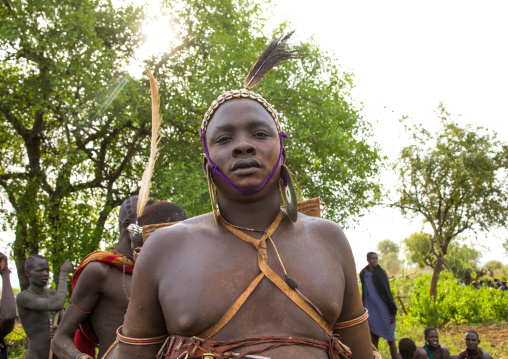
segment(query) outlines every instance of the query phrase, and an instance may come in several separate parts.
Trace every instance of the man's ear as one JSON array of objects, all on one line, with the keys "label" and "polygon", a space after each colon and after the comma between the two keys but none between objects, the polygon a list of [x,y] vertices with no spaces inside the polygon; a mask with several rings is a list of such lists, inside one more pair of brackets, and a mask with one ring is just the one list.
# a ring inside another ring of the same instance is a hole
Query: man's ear
[{"label": "man's ear", "polygon": [[122,223],[122,228],[125,230],[127,230],[127,227],[132,223],[130,219],[129,218],[125,218],[123,222]]},{"label": "man's ear", "polygon": [[207,167],[209,164],[208,160],[205,155],[204,157],[203,155],[203,159],[202,168],[205,175],[206,177],[207,173]]}]

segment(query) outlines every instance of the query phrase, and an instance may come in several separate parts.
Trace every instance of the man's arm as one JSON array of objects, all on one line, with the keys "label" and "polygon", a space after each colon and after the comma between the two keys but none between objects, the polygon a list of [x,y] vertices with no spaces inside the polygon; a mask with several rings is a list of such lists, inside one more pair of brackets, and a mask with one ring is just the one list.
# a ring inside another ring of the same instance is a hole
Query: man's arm
[{"label": "man's arm", "polygon": [[2,278],[2,287],[1,308],[0,331],[0,335],[3,337],[7,336],[12,330],[14,327],[16,315],[15,301],[9,277],[10,271],[8,268],[8,260],[6,256],[2,253],[0,253],[0,259],[2,266],[0,269],[0,274]]},{"label": "man's arm", "polygon": [[52,348],[56,355],[62,359],[73,359],[81,353],[74,343],[74,335],[79,326],[90,314],[95,305],[98,301],[102,292],[102,288],[101,284],[107,276],[107,265],[99,263],[90,263],[82,272],[74,288],[71,298],[56,332],[53,339]]},{"label": "man's arm", "polygon": [[[342,310],[337,322],[338,323],[358,318],[364,313],[364,307],[360,296],[357,279],[356,268],[352,252],[349,244],[343,232],[337,225],[336,236],[339,242],[339,246],[341,255],[341,262],[345,279],[345,285]],[[352,327],[333,331],[341,336],[341,341],[351,349],[352,353],[351,359],[369,359],[374,358],[369,330],[368,321]]]},{"label": "man's arm", "polygon": [[[149,241],[146,242],[137,260],[133,274],[131,292],[131,297],[122,330],[122,335],[133,338],[152,338],[167,334],[167,331],[163,312],[159,300],[158,286],[159,280],[159,275],[163,275],[163,269],[165,260],[167,260],[168,252],[160,239],[165,240],[164,236],[160,235],[166,231],[159,230],[151,236]],[[138,346],[120,343],[118,359],[154,358],[162,344]]]},{"label": "man's arm", "polygon": [[59,311],[63,309],[67,295],[67,275],[72,269],[72,265],[69,259],[60,267],[59,279],[59,283],[55,294],[47,298],[42,297],[38,298],[32,295],[28,295],[18,296],[17,301],[18,306],[24,307],[31,310],[40,311]]}]

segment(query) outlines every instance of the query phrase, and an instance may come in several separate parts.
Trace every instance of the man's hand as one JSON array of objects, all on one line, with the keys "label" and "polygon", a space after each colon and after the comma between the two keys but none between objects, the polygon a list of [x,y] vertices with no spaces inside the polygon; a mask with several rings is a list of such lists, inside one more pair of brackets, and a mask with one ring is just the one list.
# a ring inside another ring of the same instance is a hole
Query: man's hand
[{"label": "man's hand", "polygon": [[395,316],[394,315],[390,315],[389,320],[390,324],[393,324],[395,321]]},{"label": "man's hand", "polygon": [[52,340],[56,331],[58,327],[58,325],[54,325],[50,327],[50,339]]},{"label": "man's hand", "polygon": [[0,253],[0,273],[4,274],[5,273],[10,273],[10,271],[8,268],[8,259],[6,255],[2,253]]},{"label": "man's hand", "polygon": [[60,268],[60,271],[68,272],[67,273],[72,271],[73,270],[73,266],[70,260],[71,259],[67,259],[64,263]]}]

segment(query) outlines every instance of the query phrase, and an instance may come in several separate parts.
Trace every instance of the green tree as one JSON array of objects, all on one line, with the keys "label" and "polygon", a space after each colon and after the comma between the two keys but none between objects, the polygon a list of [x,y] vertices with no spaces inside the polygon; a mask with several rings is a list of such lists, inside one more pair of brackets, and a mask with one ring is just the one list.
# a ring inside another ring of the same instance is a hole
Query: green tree
[{"label": "green tree", "polygon": [[[154,176],[154,194],[162,198],[172,198],[193,216],[211,210],[201,165],[203,156],[199,136],[199,129],[203,114],[214,99],[222,92],[243,87],[243,79],[259,53],[270,38],[263,36],[266,10],[256,3],[243,1],[219,0],[189,2],[188,6],[180,6],[178,2],[170,2],[169,6],[177,37],[181,43],[193,44],[168,61],[160,57],[157,72],[165,102],[163,116],[170,123],[167,130],[172,136],[162,150],[159,163]],[[326,204],[326,216],[346,226],[347,220],[374,203],[379,195],[379,188],[376,180],[380,164],[380,157],[377,147],[368,145],[364,140],[371,135],[370,126],[360,115],[357,107],[353,106],[350,92],[353,86],[351,74],[341,70],[336,61],[313,44],[308,42],[309,56],[302,61],[291,61],[271,71],[254,90],[264,96],[278,111],[283,128],[293,138],[285,144],[288,155],[287,163],[298,179],[302,196],[308,198],[320,196]],[[283,23],[270,37],[279,36],[288,30]]]},{"label": "green tree", "polygon": [[[481,257],[481,253],[476,249],[466,245],[459,243],[460,239],[457,239],[449,245],[443,266],[458,279],[468,284],[474,278],[483,275],[483,271],[479,267],[479,261]],[[420,268],[429,267],[434,269],[437,261],[437,259],[431,251],[430,248],[431,235],[420,232],[411,235],[403,241],[406,247],[409,263],[417,264]]]},{"label": "green tree", "polygon": [[496,260],[491,260],[486,263],[485,263],[484,267],[489,269],[496,270],[500,270],[502,267],[503,266],[501,262]]},{"label": "green tree", "polygon": [[420,232],[412,234],[408,237],[403,240],[403,242],[406,247],[408,261],[412,264],[417,264],[421,268],[429,267],[434,269],[435,258],[430,250],[430,235]]},{"label": "green tree", "polygon": [[[48,256],[56,271],[67,254],[76,259],[97,248],[101,240],[112,242],[116,227],[109,213],[126,197],[136,192],[146,158],[151,114],[147,81],[132,78],[123,69],[142,39],[139,26],[144,16],[139,8],[113,6],[108,0],[76,0],[28,2],[24,0],[7,0],[0,11],[0,55],[2,59],[0,83],[0,149],[2,156],[0,179],[4,225],[15,230],[16,238],[13,248],[22,287],[27,285],[22,267],[28,254],[41,252]],[[201,120],[210,103],[223,91],[242,87],[242,78],[268,40],[287,31],[283,24],[268,36],[264,36],[265,12],[259,4],[240,0],[182,0],[168,3],[166,8],[176,37],[167,52],[154,56],[146,62],[159,81],[162,97],[163,131],[162,148],[153,178],[152,197],[169,199],[181,205],[191,216],[210,211],[207,188],[201,169],[202,151],[198,135]],[[360,115],[351,98],[352,75],[341,70],[336,60],[309,42],[309,56],[301,62],[290,62],[271,72],[256,90],[268,99],[279,111],[281,121],[293,139],[287,144],[288,164],[298,178],[303,197],[321,196],[327,204],[327,216],[345,224],[347,219],[375,202],[380,193],[376,179],[381,159],[378,149],[365,141],[371,134],[369,125]]]},{"label": "green tree", "polygon": [[399,271],[401,266],[401,262],[398,257],[399,253],[399,246],[394,242],[388,239],[386,239],[379,242],[377,246],[379,261],[381,265],[387,272],[391,276],[397,274]]},{"label": "green tree", "polygon": [[400,156],[400,182],[398,190],[400,197],[393,205],[401,210],[404,215],[421,216],[431,229],[429,252],[436,258],[430,288],[430,295],[435,299],[439,276],[443,268],[450,243],[466,230],[487,230],[493,227],[506,225],[508,191],[506,177],[508,147],[497,139],[496,135],[479,128],[473,129],[469,126],[461,127],[452,121],[442,104],[437,108],[442,127],[435,135],[420,126],[413,127],[408,130],[412,136],[413,144],[402,149]]},{"label": "green tree", "polygon": [[385,255],[389,253],[395,253],[397,256],[399,253],[399,247],[396,243],[389,239],[385,239],[378,242],[377,248],[379,256],[383,257]]},{"label": "green tree", "polygon": [[0,185],[3,190],[2,206],[5,226],[13,229],[15,236],[13,251],[22,289],[29,285],[23,269],[25,258],[30,254],[42,252],[48,256],[56,272],[66,256],[77,257],[97,248],[100,240],[110,234],[104,231],[109,212],[136,189],[140,163],[135,157],[142,147],[142,140],[148,135],[149,103],[145,100],[147,91],[121,69],[140,42],[141,10],[131,7],[114,7],[109,0],[13,1],[6,0],[0,9],[0,148],[2,160],[0,164]]}]

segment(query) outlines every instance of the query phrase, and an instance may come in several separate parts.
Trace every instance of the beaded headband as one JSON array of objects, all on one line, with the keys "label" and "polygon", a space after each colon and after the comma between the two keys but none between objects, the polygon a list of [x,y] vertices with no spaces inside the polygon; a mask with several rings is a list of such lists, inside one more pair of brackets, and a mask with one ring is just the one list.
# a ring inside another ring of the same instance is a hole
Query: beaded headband
[{"label": "beaded headband", "polygon": [[[253,194],[262,190],[269,182],[274,175],[281,161],[283,152],[283,138],[289,138],[281,128],[275,109],[260,95],[253,92],[248,89],[253,87],[261,81],[266,73],[278,64],[286,60],[300,58],[304,55],[305,51],[303,47],[293,48],[289,47],[287,43],[294,31],[286,35],[271,42],[260,55],[244,80],[244,89],[228,91],[220,95],[217,99],[213,101],[203,118],[202,125],[200,131],[200,136],[205,155],[211,167],[212,171],[223,179],[227,183],[236,190],[245,194]],[[230,180],[218,167],[210,158],[205,138],[208,125],[214,113],[220,105],[226,101],[235,99],[247,98],[256,101],[262,105],[270,114],[274,120],[280,139],[280,151],[278,160],[271,172],[261,183],[253,187],[245,187],[239,186]]]},{"label": "beaded headband", "polygon": [[247,89],[242,89],[240,90],[234,90],[225,92],[219,96],[216,100],[214,100],[205,114],[202,121],[201,130],[204,133],[206,133],[207,127],[210,120],[213,114],[218,107],[226,101],[236,98],[248,98],[256,101],[263,105],[273,118],[277,128],[277,132],[281,133],[282,131],[275,109],[260,95],[253,92]]}]

